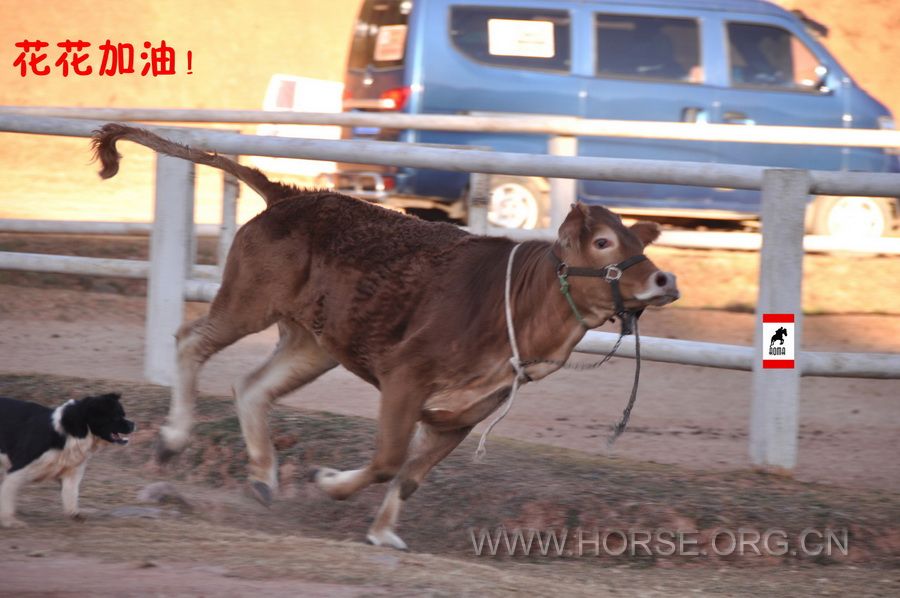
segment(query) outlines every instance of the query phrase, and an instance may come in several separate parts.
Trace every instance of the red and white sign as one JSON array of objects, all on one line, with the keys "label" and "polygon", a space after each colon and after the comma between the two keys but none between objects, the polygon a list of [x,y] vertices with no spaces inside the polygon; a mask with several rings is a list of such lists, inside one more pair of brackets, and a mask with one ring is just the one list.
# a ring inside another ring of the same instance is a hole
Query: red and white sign
[{"label": "red and white sign", "polygon": [[795,314],[762,314],[762,362],[763,368],[791,369],[795,367],[795,348],[794,337],[795,327]]}]

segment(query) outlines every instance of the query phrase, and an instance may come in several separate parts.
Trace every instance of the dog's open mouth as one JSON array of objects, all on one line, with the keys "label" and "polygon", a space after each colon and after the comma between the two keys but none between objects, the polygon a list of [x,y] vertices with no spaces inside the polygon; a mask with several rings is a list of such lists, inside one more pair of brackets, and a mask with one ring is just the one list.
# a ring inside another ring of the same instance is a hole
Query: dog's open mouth
[{"label": "dog's open mouth", "polygon": [[110,437],[110,438],[113,443],[121,445],[126,445],[129,441],[129,436],[113,432]]}]

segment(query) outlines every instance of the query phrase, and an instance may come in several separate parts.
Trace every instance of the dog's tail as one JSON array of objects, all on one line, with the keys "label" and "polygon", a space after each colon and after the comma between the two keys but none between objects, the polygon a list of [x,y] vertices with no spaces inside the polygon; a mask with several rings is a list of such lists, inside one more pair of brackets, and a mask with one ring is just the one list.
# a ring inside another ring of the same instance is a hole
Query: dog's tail
[{"label": "dog's tail", "polygon": [[121,156],[116,149],[117,140],[124,139],[143,145],[160,153],[198,163],[215,167],[233,175],[256,191],[270,206],[287,197],[297,195],[300,191],[296,186],[271,181],[258,169],[245,166],[217,154],[196,150],[184,145],[170,141],[147,130],[114,123],[108,123],[93,133],[92,142],[94,158],[100,160],[102,168],[99,174],[104,179],[112,178],[118,171]]}]

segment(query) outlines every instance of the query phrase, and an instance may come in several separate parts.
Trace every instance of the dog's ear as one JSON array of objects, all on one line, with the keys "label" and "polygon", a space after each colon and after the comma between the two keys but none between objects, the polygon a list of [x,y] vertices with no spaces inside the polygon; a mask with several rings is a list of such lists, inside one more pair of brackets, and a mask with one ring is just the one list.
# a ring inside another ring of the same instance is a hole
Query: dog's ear
[{"label": "dog's ear", "polygon": [[87,415],[85,407],[81,401],[75,401],[65,406],[62,411],[61,424],[63,429],[67,434],[77,438],[85,438],[89,432],[88,428]]}]

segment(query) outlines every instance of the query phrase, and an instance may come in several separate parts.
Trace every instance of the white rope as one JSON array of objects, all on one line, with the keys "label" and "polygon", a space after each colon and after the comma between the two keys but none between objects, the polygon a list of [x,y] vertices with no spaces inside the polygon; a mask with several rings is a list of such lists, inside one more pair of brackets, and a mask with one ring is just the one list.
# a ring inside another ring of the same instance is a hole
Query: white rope
[{"label": "white rope", "polygon": [[513,321],[511,297],[511,290],[512,268],[515,254],[522,244],[520,243],[514,246],[509,256],[506,272],[504,296],[507,331],[512,352],[512,356],[509,360],[516,374],[508,397],[502,411],[488,426],[481,436],[475,455],[475,462],[482,462],[486,453],[485,445],[488,436],[496,425],[505,417],[510,410],[515,399],[521,381],[527,377],[521,362]]}]

